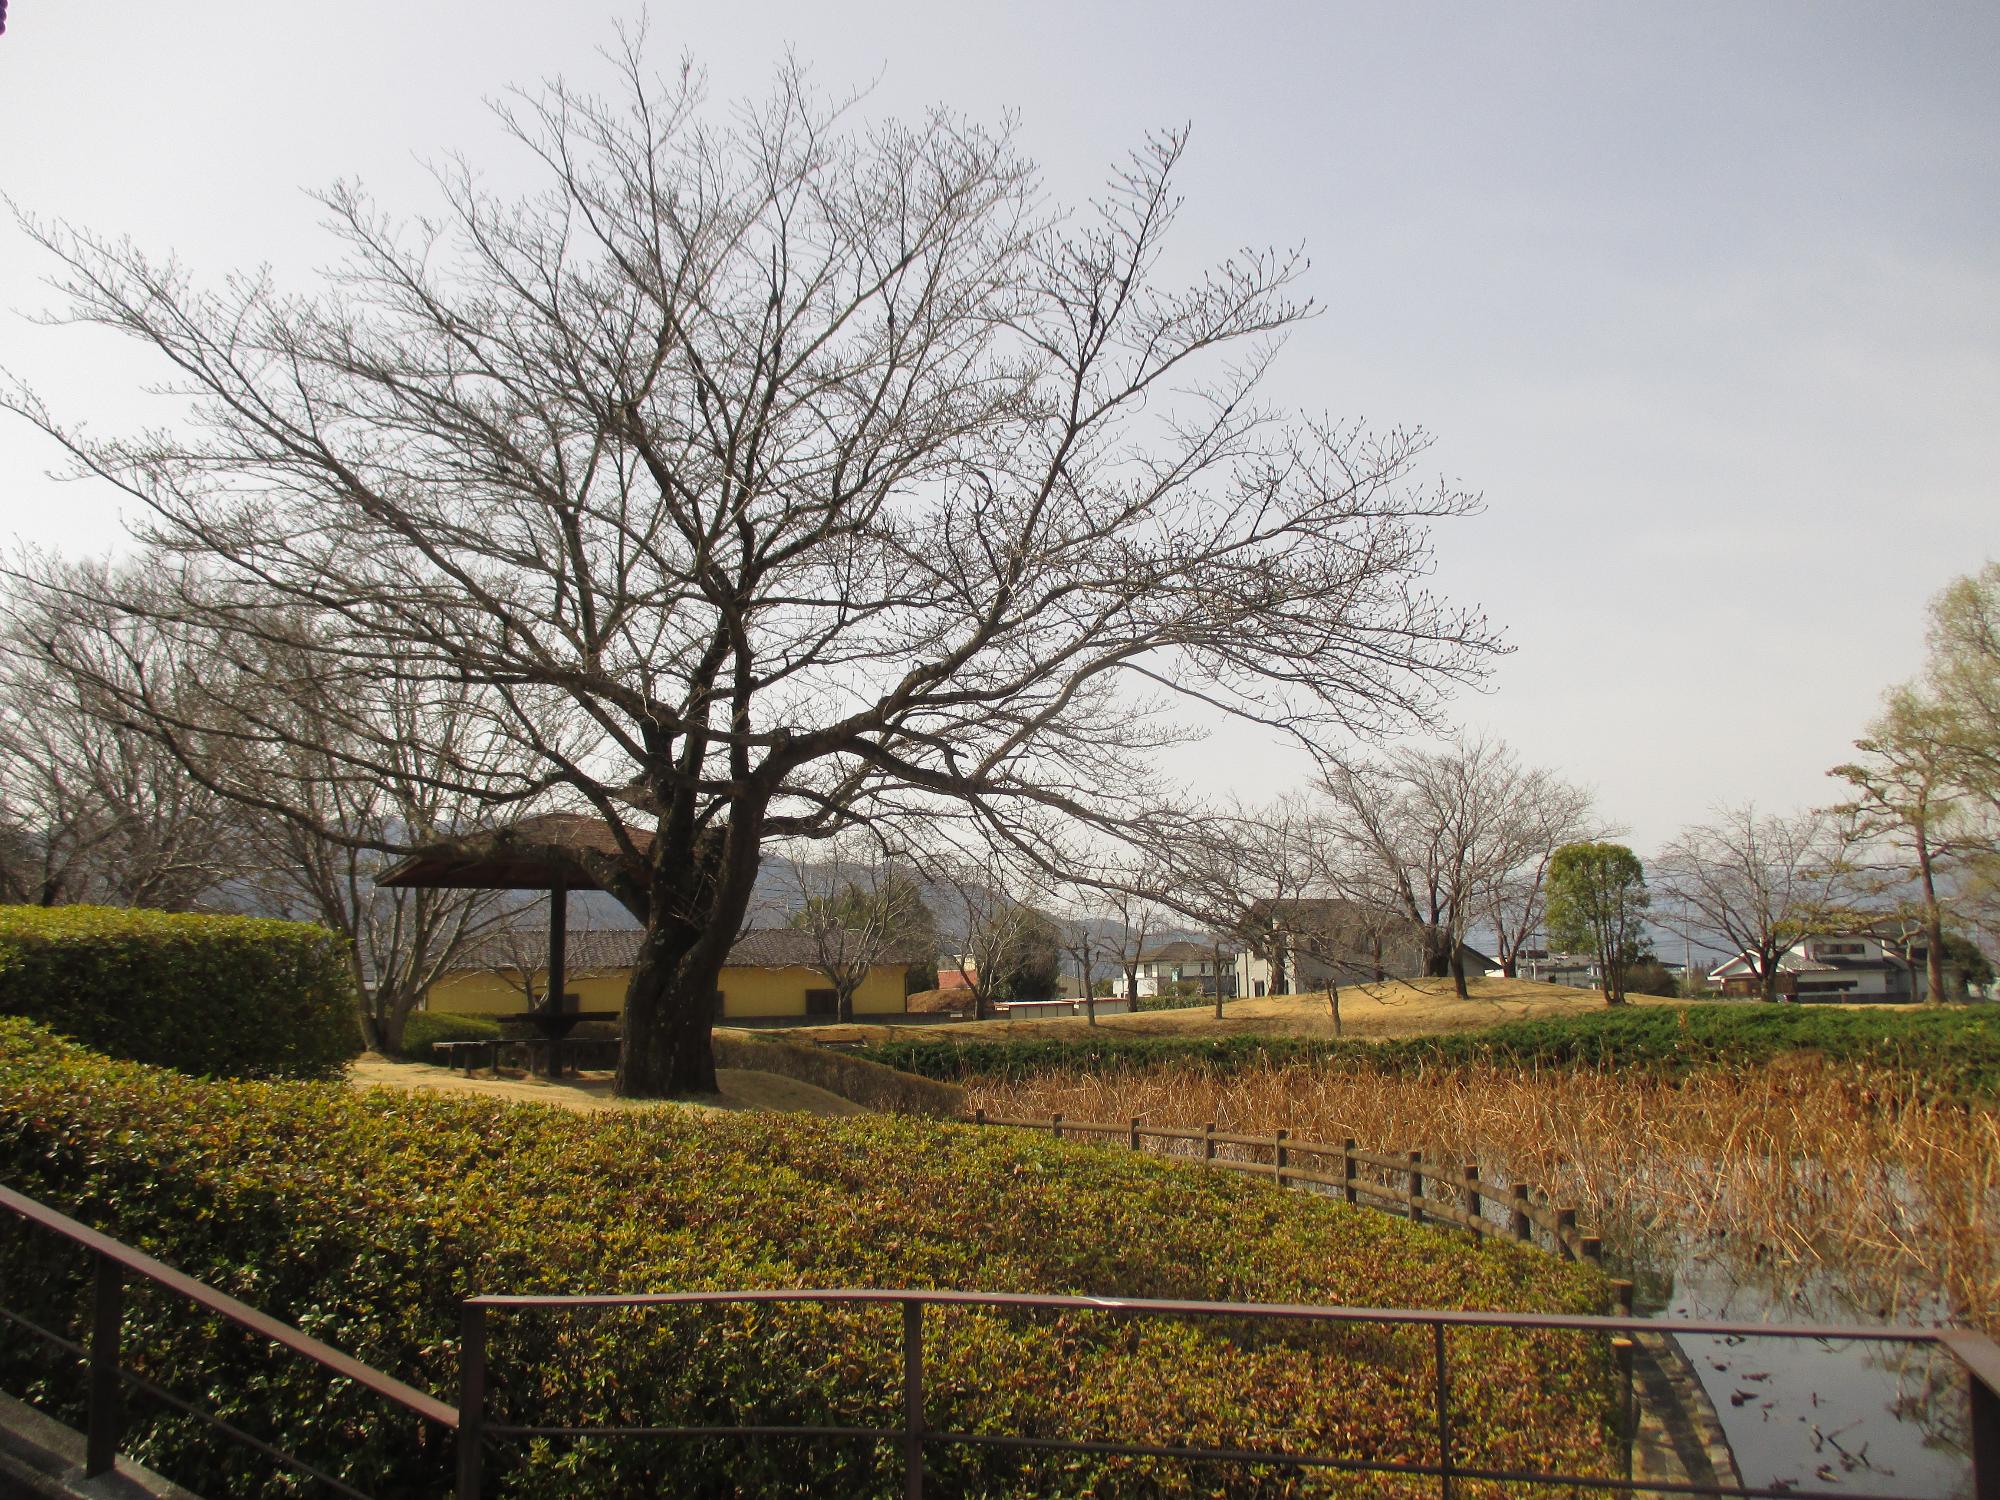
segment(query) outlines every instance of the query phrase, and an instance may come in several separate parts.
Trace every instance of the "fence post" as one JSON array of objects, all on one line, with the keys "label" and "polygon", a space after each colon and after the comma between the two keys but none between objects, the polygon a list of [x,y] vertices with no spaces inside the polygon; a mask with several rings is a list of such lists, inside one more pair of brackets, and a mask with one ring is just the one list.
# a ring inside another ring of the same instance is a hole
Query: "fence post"
[{"label": "fence post", "polygon": [[1129,1126],[1129,1147],[1136,1152],[1141,1146],[1141,1116],[1131,1116]]},{"label": "fence post", "polygon": [[[1482,1215],[1482,1201],[1478,1163],[1469,1161],[1461,1168],[1464,1185],[1464,1208],[1474,1227],[1480,1222]],[[1476,1227],[1472,1230],[1477,1237],[1479,1231]]]},{"label": "fence post", "polygon": [[1611,1340],[1611,1346],[1620,1377],[1621,1400],[1619,1421],[1623,1452],[1623,1477],[1629,1481],[1633,1476],[1633,1463],[1636,1434],[1636,1418],[1634,1372],[1635,1341],[1628,1335],[1618,1335]]},{"label": "fence post", "polygon": [[1531,1189],[1528,1183],[1514,1182],[1511,1189],[1512,1203],[1510,1222],[1510,1230],[1512,1238],[1524,1244],[1532,1244],[1532,1221],[1528,1212]]},{"label": "fence post", "polygon": [[1054,1138],[1061,1139],[1062,1135],[1063,1115],[1060,1111],[1052,1115],[1050,1122]]},{"label": "fence post", "polygon": [[485,1307],[467,1300],[461,1303],[459,1414],[455,1500],[477,1500],[481,1493],[487,1376]]},{"label": "fence post", "polygon": [[122,1428],[121,1378],[119,1369],[123,1313],[123,1267],[106,1255],[95,1256],[89,1353],[85,1477],[95,1477],[114,1471]]},{"label": "fence post", "polygon": [[1615,1302],[1615,1310],[1618,1315],[1629,1318],[1634,1315],[1635,1299],[1635,1284],[1630,1279],[1612,1279],[1611,1285]]},{"label": "fence post", "polygon": [[1342,1159],[1343,1198],[1348,1205],[1355,1205],[1358,1201],[1356,1185],[1358,1169],[1355,1153],[1358,1148],[1358,1141],[1353,1138],[1346,1138],[1343,1143]]},{"label": "fence post", "polygon": [[1582,1260],[1595,1265],[1602,1263],[1602,1249],[1601,1240],[1594,1236],[1583,1236],[1578,1243]]},{"label": "fence post", "polygon": [[922,1301],[906,1298],[903,1303],[904,1379],[903,1399],[904,1417],[904,1491],[906,1500],[921,1500],[924,1490],[923,1444],[924,1420],[922,1329]]},{"label": "fence post", "polygon": [[1287,1129],[1278,1129],[1274,1134],[1274,1161],[1273,1165],[1274,1179],[1277,1185],[1282,1188],[1285,1182],[1285,1169],[1288,1163],[1288,1149],[1285,1143],[1289,1139],[1290,1133]]},{"label": "fence post", "polygon": [[1573,1242],[1577,1210],[1573,1207],[1559,1207],[1556,1211],[1556,1245],[1561,1258],[1567,1260],[1576,1260],[1576,1252]]},{"label": "fence post", "polygon": [[1408,1171],[1407,1197],[1409,1220],[1414,1224],[1424,1223],[1423,1200],[1424,1192],[1421,1168],[1423,1154],[1419,1151],[1410,1151],[1408,1155]]},{"label": "fence post", "polygon": [[1440,1493],[1444,1500],[1450,1500],[1454,1493],[1449,1414],[1449,1385],[1446,1348],[1446,1325],[1441,1321],[1433,1323],[1436,1375],[1436,1417],[1441,1485]]},{"label": "fence post", "polygon": [[1970,1493],[1974,1500],[2000,1500],[2000,1350],[1982,1334],[1947,1332],[1943,1341],[1966,1370],[1969,1393],[1969,1445],[1972,1461],[1973,1480]]},{"label": "fence post", "polygon": [[1204,1161],[1214,1161],[1216,1153],[1216,1144],[1215,1139],[1216,1125],[1212,1121],[1204,1126]]},{"label": "fence post", "polygon": [[985,1109],[983,1107],[975,1108],[973,1122],[976,1127],[981,1127],[985,1126],[987,1122]]}]

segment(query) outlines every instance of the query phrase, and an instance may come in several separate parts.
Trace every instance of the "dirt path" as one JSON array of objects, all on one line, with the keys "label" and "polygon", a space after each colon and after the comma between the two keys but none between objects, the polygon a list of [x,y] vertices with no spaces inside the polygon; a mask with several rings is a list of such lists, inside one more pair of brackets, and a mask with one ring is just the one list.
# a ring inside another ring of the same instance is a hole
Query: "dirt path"
[{"label": "dirt path", "polygon": [[619,1099],[612,1095],[613,1075],[608,1072],[586,1072],[577,1077],[552,1080],[528,1076],[473,1076],[427,1064],[402,1062],[370,1053],[350,1065],[347,1078],[353,1086],[421,1090],[551,1105],[581,1112],[595,1112],[639,1108],[678,1108],[804,1112],[832,1116],[870,1113],[863,1106],[818,1087],[776,1074],[733,1069],[718,1069],[719,1094],[670,1104]]}]

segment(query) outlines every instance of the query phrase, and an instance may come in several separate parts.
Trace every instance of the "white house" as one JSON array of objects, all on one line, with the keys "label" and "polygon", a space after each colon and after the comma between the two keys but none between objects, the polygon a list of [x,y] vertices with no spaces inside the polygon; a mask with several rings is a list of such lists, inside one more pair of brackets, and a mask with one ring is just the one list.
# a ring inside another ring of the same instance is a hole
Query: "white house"
[{"label": "white house", "polygon": [[[1907,958],[1876,936],[1865,934],[1839,934],[1802,938],[1786,950],[1777,961],[1777,992],[1785,998],[1806,1001],[1901,1003],[1914,1000],[1922,986]],[[1709,979],[1726,996],[1755,996],[1761,993],[1756,958],[1746,951],[1710,971]]]},{"label": "white house", "polygon": [[[1135,974],[1136,994],[1141,997],[1154,997],[1175,993],[1177,985],[1186,982],[1197,984],[1201,994],[1214,997],[1217,983],[1216,952],[1215,947],[1182,940],[1140,953],[1136,961]],[[1221,952],[1221,980],[1224,995],[1236,994],[1235,954],[1226,949]]]}]

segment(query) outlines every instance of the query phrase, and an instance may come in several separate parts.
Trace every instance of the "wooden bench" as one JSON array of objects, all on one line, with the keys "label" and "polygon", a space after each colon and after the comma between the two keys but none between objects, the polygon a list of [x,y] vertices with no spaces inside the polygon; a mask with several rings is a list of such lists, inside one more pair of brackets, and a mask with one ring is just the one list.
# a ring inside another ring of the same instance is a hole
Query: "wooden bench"
[{"label": "wooden bench", "polygon": [[434,1056],[442,1054],[445,1066],[449,1068],[462,1066],[467,1077],[471,1076],[483,1052],[486,1066],[490,1069],[498,1069],[498,1048],[505,1044],[497,1039],[481,1039],[433,1042],[432,1047]]}]

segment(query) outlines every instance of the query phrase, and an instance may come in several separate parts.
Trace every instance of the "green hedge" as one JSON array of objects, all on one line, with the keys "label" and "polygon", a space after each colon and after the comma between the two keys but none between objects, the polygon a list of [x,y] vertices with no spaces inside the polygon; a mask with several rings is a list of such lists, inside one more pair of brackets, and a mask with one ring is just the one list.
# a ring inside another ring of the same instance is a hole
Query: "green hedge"
[{"label": "green hedge", "polygon": [[[1607,1293],[1600,1273],[1506,1244],[1475,1246],[1443,1232],[1203,1168],[1066,1141],[903,1118],[704,1114],[667,1107],[583,1116],[549,1108],[313,1084],[215,1083],[97,1058],[22,1022],[0,1022],[0,1177],[426,1389],[455,1392],[456,1300],[468,1293],[870,1286],[962,1287],[1107,1295],[1592,1311]],[[1196,1443],[1251,1442],[1428,1463],[1435,1433],[1430,1339],[1425,1332],[1130,1322],[1095,1313],[1025,1316],[942,1313],[926,1319],[927,1418],[957,1431]],[[490,1344],[494,1420],[542,1424],[786,1423],[893,1427],[900,1419],[899,1323],[895,1309],[496,1314]],[[377,1496],[447,1493],[450,1451],[417,1443],[413,1422],[347,1387],[192,1320],[170,1298],[140,1295],[128,1314],[134,1363]],[[499,1441],[487,1493],[518,1498],[655,1494],[880,1495],[898,1489],[894,1446],[813,1438],[802,1442]],[[1506,1468],[1553,1463],[1609,1473],[1610,1378],[1602,1343],[1581,1335],[1469,1329],[1452,1335],[1454,1435],[1462,1461]],[[1146,1460],[934,1446],[927,1458],[938,1495],[1433,1494],[1428,1479],[1350,1481]],[[206,1431],[141,1407],[132,1447],[141,1459],[209,1496],[292,1494],[262,1460],[231,1456]],[[0,1235],[0,1284],[21,1312],[75,1328],[87,1303],[86,1267],[41,1245]],[[0,1341],[0,1385],[74,1416],[74,1368]]]},{"label": "green hedge", "polygon": [[30,1017],[105,1054],[194,1073],[235,1077],[312,1078],[333,1076],[360,1049],[355,998],[343,940],[319,926],[274,920],[77,906],[69,907],[0,907],[0,1014]]},{"label": "green hedge", "polygon": [[433,1051],[433,1043],[459,1041],[486,1041],[499,1039],[504,1032],[499,1018],[471,1014],[425,1011],[414,1011],[406,1018],[399,1056],[408,1061],[430,1063],[440,1061]]},{"label": "green hedge", "polygon": [[2000,1099],[2000,1006],[1842,1009],[1748,1002],[1626,1008],[1392,1041],[1339,1041],[1246,1034],[1217,1037],[1121,1037],[1112,1029],[1097,1037],[999,1040],[899,1039],[862,1048],[857,1054],[886,1065],[953,1082],[979,1077],[1018,1078],[1049,1069],[1100,1073],[1180,1064],[1227,1070],[1277,1063],[1313,1062],[1401,1072],[1482,1063],[1531,1068],[1588,1068],[1677,1077],[1701,1070],[1760,1066],[1783,1054],[1806,1052],[1899,1075],[1921,1096],[1980,1103]]}]

